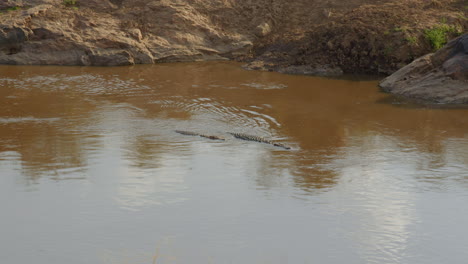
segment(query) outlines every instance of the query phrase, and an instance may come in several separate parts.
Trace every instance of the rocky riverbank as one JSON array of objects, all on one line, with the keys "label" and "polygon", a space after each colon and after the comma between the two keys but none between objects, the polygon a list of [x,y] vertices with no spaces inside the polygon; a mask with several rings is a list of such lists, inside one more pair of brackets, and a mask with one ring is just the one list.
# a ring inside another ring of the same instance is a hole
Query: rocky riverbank
[{"label": "rocky riverbank", "polygon": [[449,42],[446,46],[435,53],[429,54],[422,57],[409,64],[383,80],[380,85],[384,90],[396,94],[406,97],[429,102],[448,104],[468,104],[468,33],[462,36]]},{"label": "rocky riverbank", "polygon": [[[234,60],[246,62],[245,69],[276,71],[293,74],[336,75],[347,73],[390,74],[419,57],[439,48],[441,40],[452,38],[466,31],[468,27],[468,4],[463,0],[352,0],[343,2],[338,0],[319,1],[301,0],[288,1],[278,0],[239,1],[233,0],[34,0],[5,0],[0,5],[0,64],[73,65],[112,66],[183,61],[218,60]],[[433,31],[437,34],[435,39],[429,35]]]}]

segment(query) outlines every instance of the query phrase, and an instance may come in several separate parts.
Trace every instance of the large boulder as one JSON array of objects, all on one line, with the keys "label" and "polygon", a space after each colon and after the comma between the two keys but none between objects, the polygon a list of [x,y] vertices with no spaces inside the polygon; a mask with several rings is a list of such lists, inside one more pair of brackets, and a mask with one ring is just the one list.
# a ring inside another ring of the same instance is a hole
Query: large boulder
[{"label": "large boulder", "polygon": [[454,39],[441,49],[435,53],[426,55],[417,59],[388,77],[381,81],[380,86],[383,90],[391,93],[418,100],[427,102],[451,104],[468,104],[468,34],[466,34]]}]

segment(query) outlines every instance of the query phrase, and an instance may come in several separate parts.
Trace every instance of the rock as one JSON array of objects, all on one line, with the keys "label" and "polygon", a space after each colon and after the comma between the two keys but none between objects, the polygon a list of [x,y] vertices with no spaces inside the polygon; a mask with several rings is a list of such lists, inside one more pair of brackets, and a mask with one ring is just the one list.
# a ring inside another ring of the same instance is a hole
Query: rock
[{"label": "rock", "polygon": [[34,7],[28,9],[24,11],[23,12],[23,16],[27,16],[32,17],[37,16],[41,14],[46,12],[48,10],[52,8],[53,6],[49,4],[41,4],[43,5],[38,5]]},{"label": "rock", "polygon": [[[445,57],[445,62],[443,62],[442,67],[444,70],[445,74],[456,80],[468,80],[468,33],[459,38],[447,44],[445,48],[447,51],[442,52],[449,55]],[[444,58],[439,58],[439,60],[444,61]]]},{"label": "rock", "polygon": [[343,70],[338,67],[333,67],[329,65],[319,65],[315,66],[309,65],[292,65],[294,66],[289,66],[284,68],[280,68],[275,71],[277,71],[281,73],[299,75],[304,75],[325,76],[330,77],[343,75]]},{"label": "rock", "polygon": [[426,55],[417,59],[388,77],[381,81],[380,86],[384,91],[410,98],[426,102],[453,104],[468,104],[468,33],[451,41],[441,49],[435,53]]},{"label": "rock", "polygon": [[133,56],[135,65],[136,64],[152,64],[156,61],[150,51],[146,49],[147,50],[138,50],[132,51]]},{"label": "rock", "polygon": [[17,27],[13,27],[5,30],[1,30],[0,28],[0,47],[3,45],[16,44],[20,44],[28,40],[27,33],[21,28]]},{"label": "rock", "polygon": [[17,53],[21,51],[22,43],[23,43],[28,40],[28,37],[26,32],[22,28],[14,27],[12,28],[4,29],[0,29],[0,50],[7,54],[13,54]]},{"label": "rock", "polygon": [[274,71],[286,74],[299,75],[304,75],[323,76],[330,77],[343,75],[343,71],[338,67],[334,67],[330,65],[281,65],[281,63],[269,62],[265,60],[256,60],[242,66],[243,69],[250,70]]},{"label": "rock", "polygon": [[255,31],[255,35],[259,37],[263,37],[267,35],[272,31],[271,27],[269,23],[264,22],[264,23],[261,24],[257,26]]},{"label": "rock", "polygon": [[133,65],[135,64],[133,56],[127,51],[117,50],[94,49],[89,52],[88,57],[82,57],[82,61],[85,66],[88,61],[89,65],[110,66],[118,66]]},{"label": "rock", "polygon": [[129,29],[128,32],[130,36],[136,40],[141,42],[143,39],[143,37],[140,29],[134,28],[133,29]]}]

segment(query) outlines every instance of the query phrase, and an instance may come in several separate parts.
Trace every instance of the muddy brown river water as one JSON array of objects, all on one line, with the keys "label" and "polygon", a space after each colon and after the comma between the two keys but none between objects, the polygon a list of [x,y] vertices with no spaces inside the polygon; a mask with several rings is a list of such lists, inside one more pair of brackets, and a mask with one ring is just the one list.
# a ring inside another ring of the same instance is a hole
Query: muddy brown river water
[{"label": "muddy brown river water", "polygon": [[[244,263],[467,263],[468,253],[468,109],[458,108],[445,109],[410,104],[378,91],[376,80],[361,78],[338,80],[242,70],[237,63],[211,62],[108,68],[74,67],[0,66],[0,263],[13,264],[33,263],[37,264]],[[290,146],[290,151],[267,144],[233,138],[228,132],[253,134]],[[173,130],[185,130],[225,137],[225,142],[178,134]]]}]

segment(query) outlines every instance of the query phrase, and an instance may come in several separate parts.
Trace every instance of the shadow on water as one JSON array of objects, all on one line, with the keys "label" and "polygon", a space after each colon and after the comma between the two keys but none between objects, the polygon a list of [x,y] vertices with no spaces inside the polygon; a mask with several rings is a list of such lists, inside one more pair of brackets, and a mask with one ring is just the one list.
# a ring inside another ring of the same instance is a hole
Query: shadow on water
[{"label": "shadow on water", "polygon": [[468,105],[460,104],[444,104],[432,103],[414,99],[405,98],[400,96],[394,95],[388,95],[388,96],[380,99],[375,103],[382,104],[389,104],[393,105],[397,107],[408,108],[419,109],[417,108],[438,109],[444,110],[455,109],[459,109],[464,110],[468,109]]},{"label": "shadow on water", "polygon": [[[2,67],[0,98],[0,153],[19,156],[23,173],[33,183],[43,174],[53,179],[83,178],[90,163],[95,162],[103,155],[103,149],[110,148],[127,160],[131,166],[142,169],[152,169],[164,167],[168,156],[191,155],[208,151],[227,157],[249,150],[251,159],[258,161],[239,160],[239,165],[248,169],[258,178],[254,181],[259,187],[268,189],[288,184],[285,175],[292,175],[293,185],[307,192],[330,189],[338,183],[345,166],[367,166],[369,161],[348,154],[371,158],[380,157],[384,160],[410,153],[409,163],[416,164],[412,172],[416,178],[443,179],[448,169],[459,175],[468,163],[466,141],[468,126],[466,109],[441,109],[416,106],[379,92],[376,81],[334,80],[302,76],[292,76],[273,73],[244,71],[231,63],[187,63],[111,68],[65,67]],[[271,138],[292,146],[293,151],[284,151],[265,144],[242,142],[229,137],[227,132],[241,132]],[[220,135],[229,138],[226,142],[214,144],[208,140],[186,137],[172,133],[174,129],[191,130]]]}]

